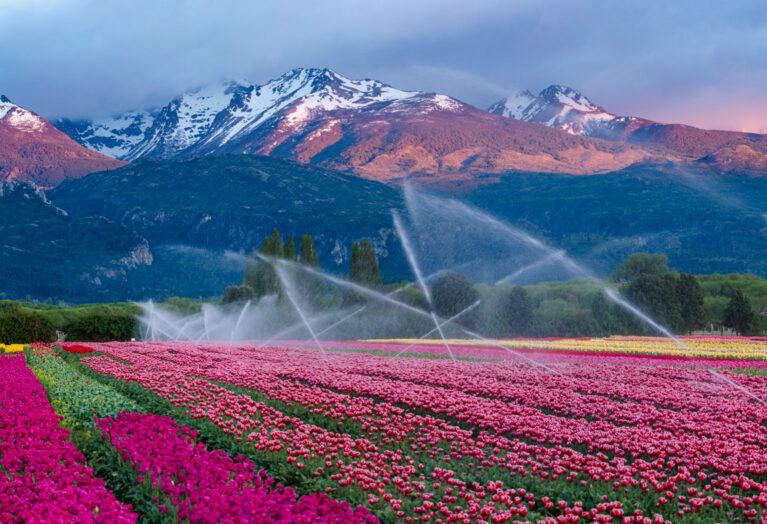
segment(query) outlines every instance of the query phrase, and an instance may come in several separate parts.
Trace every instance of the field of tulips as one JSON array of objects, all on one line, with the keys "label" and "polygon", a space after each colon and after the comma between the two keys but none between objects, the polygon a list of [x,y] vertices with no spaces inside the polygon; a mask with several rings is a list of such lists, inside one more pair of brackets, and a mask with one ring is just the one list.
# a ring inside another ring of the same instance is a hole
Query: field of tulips
[{"label": "field of tulips", "polygon": [[[564,339],[470,343],[423,341],[394,358],[411,344],[386,341],[328,343],[327,352],[304,342],[272,346],[198,344],[174,342],[97,343],[64,347],[35,344],[23,355],[0,356],[0,364],[15,371],[11,382],[29,382],[31,395],[57,424],[59,443],[82,452],[73,459],[83,470],[75,487],[90,494],[75,506],[98,520],[104,515],[125,520],[212,522],[260,521],[270,522],[767,522],[767,515],[767,377],[741,372],[766,368],[760,354],[761,339],[684,338],[690,355],[660,354],[663,339],[620,339],[600,341]],[[23,521],[18,491],[0,484],[0,500],[15,500],[18,506],[0,519]],[[19,435],[0,436],[0,466],[9,471],[30,471],[30,466],[8,470],[4,443],[19,442]],[[30,393],[8,387],[0,399],[13,398],[16,404],[0,403],[0,410],[17,407]],[[45,484],[55,500],[69,477],[56,477],[58,484]],[[751,355],[753,360],[724,358],[724,352],[734,356]],[[32,490],[41,477],[33,475],[26,489]]]}]

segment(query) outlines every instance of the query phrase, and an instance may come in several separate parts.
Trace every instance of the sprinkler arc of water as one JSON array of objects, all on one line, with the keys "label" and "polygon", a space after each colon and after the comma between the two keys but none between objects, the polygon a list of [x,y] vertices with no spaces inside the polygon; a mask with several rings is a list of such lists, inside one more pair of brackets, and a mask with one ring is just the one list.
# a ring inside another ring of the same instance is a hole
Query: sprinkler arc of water
[{"label": "sprinkler arc of water", "polygon": [[763,405],[767,404],[767,402],[753,393],[745,387],[729,379],[720,373],[709,368],[706,368],[708,372],[717,377],[741,391],[745,393],[759,402]]},{"label": "sprinkler arc of water", "polygon": [[238,329],[247,310],[250,307],[251,301],[249,298],[245,303],[242,309],[232,330],[230,337],[229,344],[231,345]]},{"label": "sprinkler arc of water", "polygon": [[[465,314],[479,306],[482,301],[478,300],[476,302],[441,323],[440,327],[443,327],[453,322]],[[398,357],[406,352],[417,344],[417,341],[412,343],[402,350],[392,357]],[[424,339],[433,333],[438,329],[435,327],[428,332],[417,339],[419,341]]]},{"label": "sprinkler arc of water", "polygon": [[496,281],[495,285],[503,284],[513,280],[518,277],[532,270],[543,266],[550,262],[558,261],[557,260],[558,255],[565,254],[561,251],[556,251],[558,252],[546,255],[540,259],[509,274]]},{"label": "sprinkler arc of water", "polygon": [[[438,316],[405,303],[392,299],[388,296],[365,287],[322,272],[312,267],[281,259],[278,259],[261,254],[257,255],[267,262],[275,264],[279,263],[300,269],[343,286],[353,289],[361,293],[412,312],[426,318],[430,318],[440,320]],[[484,341],[490,344],[501,348],[512,354],[559,375],[562,375],[555,370],[524,355],[490,340],[478,334],[462,328],[463,332],[476,339]]]},{"label": "sprinkler arc of water", "polygon": [[285,261],[278,260],[278,264],[274,266],[275,271],[284,287],[286,295],[303,322],[313,338],[316,344],[323,354],[323,359],[327,361],[328,358],[325,350],[307,319],[302,309],[298,304],[293,294],[294,289],[291,282],[287,279],[283,269],[279,263]]},{"label": "sprinkler arc of water", "polygon": [[258,253],[257,257],[271,264],[281,264],[296,268],[327,280],[340,286],[351,289],[376,300],[400,307],[420,316],[430,317],[429,313],[420,309],[405,303],[392,299],[389,295],[381,293],[366,287],[318,270],[312,267],[288,260],[280,259]]},{"label": "sprinkler arc of water", "polygon": [[[392,299],[385,295],[356,284],[338,278],[319,271],[314,268],[289,261],[277,259],[263,255],[258,255],[268,262],[281,263],[290,265],[320,277],[325,278],[342,286],[346,286],[373,297],[400,307],[424,317],[440,320],[439,317],[433,314],[399,301]],[[487,343],[505,350],[506,351],[558,375],[562,375],[559,372],[518,352],[471,331],[462,328],[462,331],[475,339],[481,340]]]},{"label": "sprinkler arc of water", "polygon": [[391,210],[392,217],[395,228],[411,268],[421,289],[425,296],[431,310],[431,318],[452,360],[456,360],[442,330],[438,319],[433,311],[434,306],[432,298],[423,276],[414,251],[404,227],[396,210]]}]

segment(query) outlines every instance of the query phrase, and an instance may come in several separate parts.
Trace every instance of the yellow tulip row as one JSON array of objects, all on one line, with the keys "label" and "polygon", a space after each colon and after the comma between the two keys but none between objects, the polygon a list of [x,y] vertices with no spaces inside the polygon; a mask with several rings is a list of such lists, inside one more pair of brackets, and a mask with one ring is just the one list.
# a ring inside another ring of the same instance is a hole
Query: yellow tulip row
[{"label": "yellow tulip row", "polygon": [[11,344],[7,345],[3,344],[0,344],[0,354],[5,353],[15,353],[23,351],[26,346],[23,344]]},{"label": "yellow tulip row", "polygon": [[[446,341],[452,345],[490,346],[499,344],[511,348],[543,349],[634,354],[644,354],[718,358],[767,360],[767,340],[731,337],[685,337],[678,341],[660,337],[628,337],[615,336],[606,338],[582,339],[511,339],[487,341],[477,340],[454,339]],[[415,339],[380,339],[375,342],[413,344],[441,344],[443,340]]]}]

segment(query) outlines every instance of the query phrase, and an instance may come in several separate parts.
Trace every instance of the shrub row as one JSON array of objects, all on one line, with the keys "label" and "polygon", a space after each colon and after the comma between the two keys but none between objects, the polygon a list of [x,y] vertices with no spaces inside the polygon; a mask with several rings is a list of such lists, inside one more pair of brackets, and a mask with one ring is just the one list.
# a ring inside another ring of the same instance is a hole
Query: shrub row
[{"label": "shrub row", "polygon": [[4,311],[0,311],[0,343],[11,344],[24,343],[28,343],[32,341],[52,341],[56,340],[56,330],[54,325],[44,314],[19,308],[18,310]]},{"label": "shrub row", "polygon": [[128,312],[112,311],[106,312],[99,311],[78,316],[68,321],[62,326],[62,330],[66,333],[68,341],[94,341],[98,342],[115,341],[127,341],[136,335],[138,330],[136,317]]}]

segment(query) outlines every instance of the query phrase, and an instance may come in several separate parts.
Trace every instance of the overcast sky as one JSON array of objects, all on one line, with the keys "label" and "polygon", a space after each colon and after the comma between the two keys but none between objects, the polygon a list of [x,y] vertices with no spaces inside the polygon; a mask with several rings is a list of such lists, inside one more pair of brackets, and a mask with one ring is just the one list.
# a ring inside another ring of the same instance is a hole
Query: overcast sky
[{"label": "overcast sky", "polygon": [[161,0],[0,0],[0,93],[48,118],[97,116],[135,108],[161,106],[186,89],[224,78],[244,78],[260,84],[298,66],[329,67],[351,78],[374,78],[401,88],[441,92],[484,108],[507,94],[525,88],[536,92],[553,83],[572,86],[613,113],[640,116],[666,122],[682,122],[709,128],[767,132],[767,2],[708,0],[497,0],[311,0],[307,1]]}]

